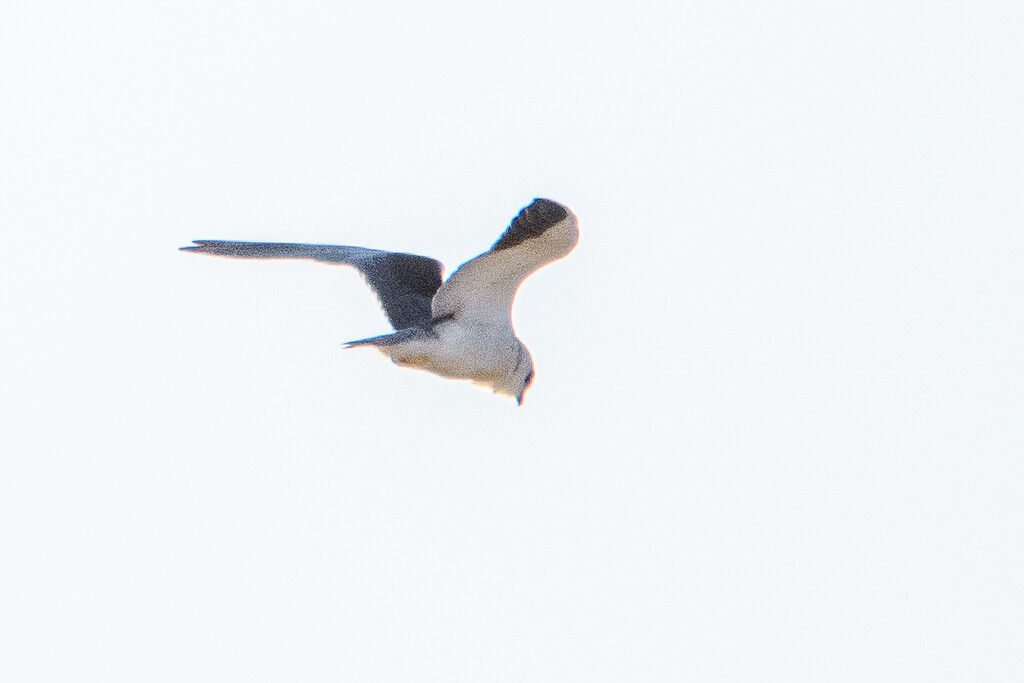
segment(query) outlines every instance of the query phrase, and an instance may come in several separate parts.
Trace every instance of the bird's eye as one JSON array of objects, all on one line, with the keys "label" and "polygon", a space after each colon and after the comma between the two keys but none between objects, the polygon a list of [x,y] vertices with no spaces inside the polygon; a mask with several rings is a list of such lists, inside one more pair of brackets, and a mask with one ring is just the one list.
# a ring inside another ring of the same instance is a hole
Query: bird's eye
[{"label": "bird's eye", "polygon": [[527,375],[525,379],[525,386],[530,386],[533,380],[534,376],[532,369]]}]

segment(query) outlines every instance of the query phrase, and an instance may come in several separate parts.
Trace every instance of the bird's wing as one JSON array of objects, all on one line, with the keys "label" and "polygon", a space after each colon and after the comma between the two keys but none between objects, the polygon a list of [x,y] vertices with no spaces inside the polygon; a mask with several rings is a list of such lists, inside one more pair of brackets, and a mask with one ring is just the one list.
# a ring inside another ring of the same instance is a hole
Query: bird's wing
[{"label": "bird's wing", "polygon": [[396,331],[412,327],[429,328],[431,317],[431,300],[441,284],[443,266],[437,260],[424,256],[347,246],[303,244],[197,240],[193,246],[180,248],[184,251],[234,258],[267,259],[304,259],[330,264],[345,264],[356,268],[377,296],[381,306]]},{"label": "bird's wing", "polygon": [[442,319],[458,319],[466,323],[501,324],[510,322],[512,304],[516,291],[525,278],[543,266],[567,255],[576,245],[578,238],[577,218],[569,209],[551,200],[538,198],[521,210],[514,220],[490,250],[460,266],[440,288],[433,299],[432,312],[435,321]]}]

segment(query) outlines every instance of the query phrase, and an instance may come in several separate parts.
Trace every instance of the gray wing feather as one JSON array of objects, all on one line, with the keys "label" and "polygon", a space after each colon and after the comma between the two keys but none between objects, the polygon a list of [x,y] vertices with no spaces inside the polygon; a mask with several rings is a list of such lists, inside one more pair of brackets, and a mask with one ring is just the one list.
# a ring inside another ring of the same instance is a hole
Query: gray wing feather
[{"label": "gray wing feather", "polygon": [[357,269],[378,298],[381,306],[395,330],[415,327],[429,330],[431,318],[431,299],[441,285],[443,265],[429,257],[349,246],[331,245],[198,240],[189,247],[182,247],[181,250],[223,257],[261,259],[305,259],[331,264],[348,265]]}]

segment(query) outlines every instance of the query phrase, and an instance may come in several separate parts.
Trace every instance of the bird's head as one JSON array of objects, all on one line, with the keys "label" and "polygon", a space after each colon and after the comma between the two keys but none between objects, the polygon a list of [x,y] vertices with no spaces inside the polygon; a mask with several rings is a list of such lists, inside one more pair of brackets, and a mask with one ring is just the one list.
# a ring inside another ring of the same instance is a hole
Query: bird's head
[{"label": "bird's head", "polygon": [[534,368],[532,358],[525,346],[519,343],[514,356],[515,360],[503,376],[495,381],[488,382],[495,394],[503,394],[516,399],[518,404],[522,406],[524,395],[534,380]]},{"label": "bird's head", "polygon": [[517,403],[520,407],[522,405],[526,391],[527,391],[532,383],[534,376],[534,374],[531,363],[531,367],[529,373],[523,378],[520,391],[516,397]]},{"label": "bird's head", "polygon": [[508,383],[509,395],[515,397],[518,405],[522,405],[526,391],[528,390],[532,383],[534,378],[534,366],[532,357],[525,345],[519,343],[519,349],[518,360],[507,379]]}]

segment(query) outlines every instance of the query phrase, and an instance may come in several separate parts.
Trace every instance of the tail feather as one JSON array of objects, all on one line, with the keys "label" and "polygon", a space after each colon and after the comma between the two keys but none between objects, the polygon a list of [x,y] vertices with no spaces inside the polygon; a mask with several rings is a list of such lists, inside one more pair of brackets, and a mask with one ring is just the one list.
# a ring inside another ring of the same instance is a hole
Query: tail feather
[{"label": "tail feather", "polygon": [[393,333],[357,340],[342,343],[344,348],[352,348],[362,346],[392,346],[400,344],[420,338],[425,338],[435,336],[431,333],[420,328],[407,328]]}]

